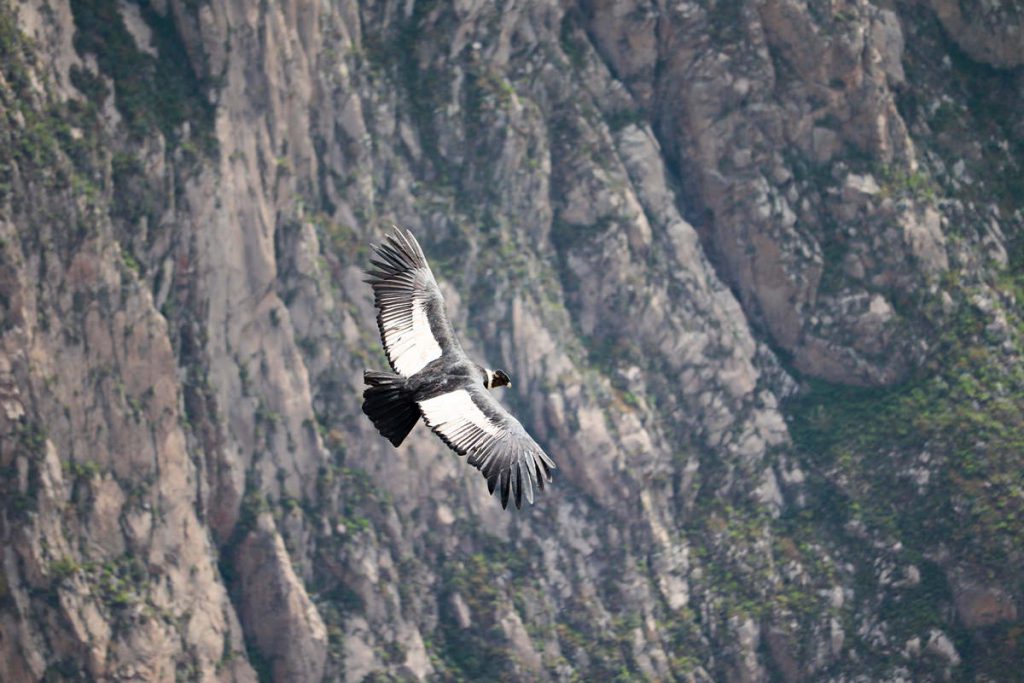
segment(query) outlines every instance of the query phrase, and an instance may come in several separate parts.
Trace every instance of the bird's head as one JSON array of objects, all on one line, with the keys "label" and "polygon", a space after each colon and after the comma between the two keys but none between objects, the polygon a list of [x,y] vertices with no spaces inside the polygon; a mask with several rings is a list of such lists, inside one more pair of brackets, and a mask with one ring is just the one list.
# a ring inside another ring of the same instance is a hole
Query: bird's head
[{"label": "bird's head", "polygon": [[488,388],[493,388],[501,386],[511,386],[511,381],[508,375],[503,370],[497,369],[492,372],[489,378]]}]

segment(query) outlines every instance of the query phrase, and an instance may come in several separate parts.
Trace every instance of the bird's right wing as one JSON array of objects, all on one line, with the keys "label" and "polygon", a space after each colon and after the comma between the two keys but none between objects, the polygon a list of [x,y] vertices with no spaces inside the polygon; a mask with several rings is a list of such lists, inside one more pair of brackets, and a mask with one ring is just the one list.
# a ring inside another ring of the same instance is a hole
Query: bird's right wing
[{"label": "bird's right wing", "polygon": [[444,355],[464,355],[445,311],[444,300],[420,246],[410,231],[401,232],[396,226],[381,245],[374,245],[374,254],[371,260],[374,268],[368,271],[367,282],[372,286],[377,314],[377,321],[384,349],[391,366],[397,373],[406,377],[414,375],[432,361]]},{"label": "bird's right wing", "polygon": [[450,447],[461,455],[467,455],[469,464],[479,469],[487,480],[490,493],[494,493],[496,487],[500,489],[502,506],[506,508],[511,495],[518,509],[524,496],[533,504],[535,486],[542,490],[545,480],[551,481],[550,471],[557,468],[552,460],[524,429],[519,421],[507,412],[483,386],[475,384],[417,402],[427,425]]}]

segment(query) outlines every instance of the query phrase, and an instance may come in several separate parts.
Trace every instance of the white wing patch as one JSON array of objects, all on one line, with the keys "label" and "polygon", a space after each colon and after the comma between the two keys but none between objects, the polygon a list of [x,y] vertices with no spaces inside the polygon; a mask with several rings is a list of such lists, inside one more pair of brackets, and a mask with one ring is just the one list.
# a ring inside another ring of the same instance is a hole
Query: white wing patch
[{"label": "white wing patch", "polygon": [[487,480],[489,492],[500,491],[502,507],[506,507],[510,497],[519,508],[524,497],[531,504],[534,499],[534,487],[544,489],[544,480],[550,481],[550,470],[555,468],[554,463],[525,431],[517,420],[511,416],[478,384],[417,402],[426,424],[459,454],[468,456],[467,463],[478,469]]},{"label": "white wing patch", "polygon": [[388,306],[382,315],[383,333],[383,341],[397,372],[407,377],[414,375],[435,359],[441,357],[443,351],[432,333],[426,309],[426,300],[414,296],[407,305]]},{"label": "white wing patch", "polygon": [[500,426],[494,424],[480,409],[466,390],[457,390],[452,392],[419,402],[420,409],[428,426],[447,439],[452,444],[465,449],[480,445],[481,441],[489,440],[503,432]]}]

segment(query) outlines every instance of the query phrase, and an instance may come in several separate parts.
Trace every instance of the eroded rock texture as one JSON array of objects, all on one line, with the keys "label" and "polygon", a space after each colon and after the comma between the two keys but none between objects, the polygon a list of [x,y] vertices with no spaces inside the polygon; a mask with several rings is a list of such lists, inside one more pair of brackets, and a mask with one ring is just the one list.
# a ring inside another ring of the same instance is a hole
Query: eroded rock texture
[{"label": "eroded rock texture", "polygon": [[[1005,3],[762,0],[520,2],[0,0],[0,465],[3,475],[0,560],[0,680],[571,680],[804,681],[1005,679],[1020,658],[1022,541],[1020,252],[1024,91],[1019,11]],[[559,462],[556,481],[532,509],[509,514],[488,497],[483,480],[422,428],[395,451],[359,412],[362,368],[384,368],[367,288],[361,281],[367,246],[394,223],[411,228],[424,243],[467,351],[515,378],[504,399]]]}]

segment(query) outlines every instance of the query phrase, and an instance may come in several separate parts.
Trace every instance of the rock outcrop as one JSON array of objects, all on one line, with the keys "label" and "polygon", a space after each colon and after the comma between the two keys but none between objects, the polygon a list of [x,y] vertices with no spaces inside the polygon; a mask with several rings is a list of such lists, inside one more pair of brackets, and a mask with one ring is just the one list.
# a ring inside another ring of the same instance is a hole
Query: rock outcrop
[{"label": "rock outcrop", "polygon": [[950,0],[932,0],[932,7],[950,37],[973,59],[998,68],[1014,68],[1024,64],[1024,10],[1015,2],[975,0],[966,2]]}]

